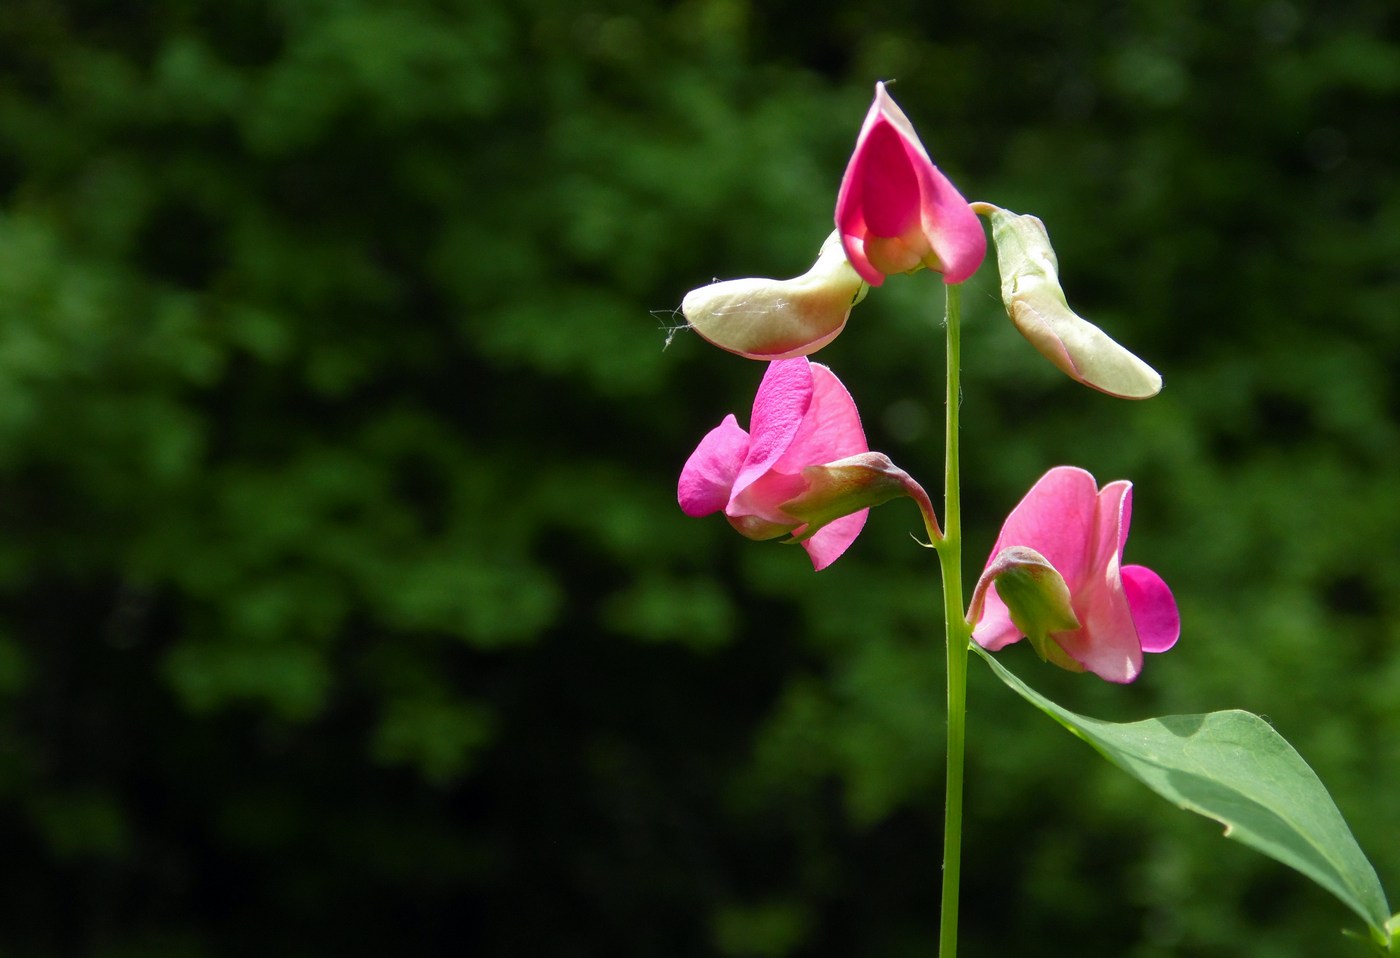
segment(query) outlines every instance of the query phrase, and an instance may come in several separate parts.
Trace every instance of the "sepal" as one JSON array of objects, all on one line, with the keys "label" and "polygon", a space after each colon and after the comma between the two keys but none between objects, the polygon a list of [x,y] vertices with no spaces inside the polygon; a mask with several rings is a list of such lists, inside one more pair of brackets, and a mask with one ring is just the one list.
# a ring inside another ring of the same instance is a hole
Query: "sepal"
[{"label": "sepal", "polygon": [[1077,630],[1082,625],[1073,609],[1070,590],[1064,578],[1042,554],[1028,547],[1014,546],[1000,551],[986,567],[975,588],[970,607],[970,620],[980,619],[988,588],[995,584],[998,595],[1006,606],[1013,624],[1030,642],[1041,659],[1073,672],[1084,672],[1084,666],[1070,657],[1054,638],[1053,633]]},{"label": "sepal", "polygon": [[803,523],[793,531],[791,542],[805,541],[835,519],[905,496],[912,498],[919,507],[931,534],[936,534],[938,527],[931,502],[925,490],[906,472],[895,465],[885,454],[869,452],[828,463],[805,467],[801,474],[807,485],[800,495],[781,504],[780,510]]}]

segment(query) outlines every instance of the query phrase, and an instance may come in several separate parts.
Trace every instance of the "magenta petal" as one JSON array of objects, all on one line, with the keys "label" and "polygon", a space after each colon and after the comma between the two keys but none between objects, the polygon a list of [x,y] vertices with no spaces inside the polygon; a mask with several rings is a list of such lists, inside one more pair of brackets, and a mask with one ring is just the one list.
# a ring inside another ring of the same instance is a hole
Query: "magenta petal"
[{"label": "magenta petal", "polygon": [[1129,565],[1121,569],[1122,583],[1142,650],[1153,653],[1165,652],[1177,642],[1180,632],[1179,612],[1174,597],[1166,583],[1153,571],[1143,566]]},{"label": "magenta petal", "polygon": [[[916,168],[928,162],[906,117],[886,92],[883,83],[877,83],[875,97],[865,118],[839,189],[835,212],[835,221],[846,257],[861,279],[872,286],[881,286],[886,274],[871,262],[866,252],[866,242],[870,237],[903,236],[919,215],[919,180]],[[911,137],[914,145],[912,150],[917,158],[911,158],[908,141]]]},{"label": "magenta petal", "polygon": [[885,274],[876,269],[870,261],[864,250],[863,234],[850,231],[842,227],[841,232],[841,241],[848,260],[859,276],[871,286],[879,287],[883,284]]},{"label": "magenta petal", "polygon": [[[755,515],[775,524],[792,520],[778,508],[781,504],[801,494],[807,485],[801,471],[808,466],[821,465],[869,451],[854,401],[839,379],[826,366],[799,359],[788,361],[805,372],[807,389],[800,391],[796,377],[780,369],[766,395],[761,387],[759,396],[771,415],[772,430],[787,442],[775,459],[770,453],[758,458],[751,447],[748,460],[762,465],[762,471],[747,463],[736,481],[727,512],[730,516]],[[806,399],[801,418],[794,429],[784,417],[802,396]],[[760,432],[755,426],[753,445],[758,446]],[[755,402],[755,423],[759,422],[759,400]],[[782,383],[792,380],[792,386],[784,393]]]},{"label": "magenta petal", "polygon": [[[1093,529],[1098,503],[1097,484],[1092,475],[1081,469],[1062,466],[1050,469],[1027,493],[1009,515],[989,556],[987,565],[1006,547],[1025,546],[1040,552],[1063,577],[1078,605],[1078,594],[1089,575],[1091,554],[1088,544]],[[994,586],[987,588],[981,614],[975,626],[972,638],[985,648],[995,651],[1021,638]]]},{"label": "magenta petal", "polygon": [[705,436],[683,467],[678,486],[678,500],[683,512],[692,517],[708,515],[724,508],[730,499],[735,478],[748,451],[749,441],[748,433],[738,426],[736,418],[731,414]]},{"label": "magenta petal", "polygon": [[1074,608],[1082,624],[1081,629],[1057,636],[1064,651],[1088,670],[1109,681],[1124,683],[1133,681],[1142,669],[1142,651],[1133,617],[1121,578],[1120,559],[1131,519],[1132,483],[1122,480],[1107,484],[1097,495],[1094,521],[1087,542],[1088,572],[1074,594]]},{"label": "magenta petal", "polygon": [[[835,214],[836,225],[849,262],[864,281],[878,287],[887,272],[904,272],[922,265],[941,270],[949,283],[961,282],[974,274],[986,255],[986,237],[981,222],[955,187],[933,164],[911,122],[879,82],[839,189]],[[873,263],[868,245],[874,241],[878,252]]]},{"label": "magenta petal", "polygon": [[987,238],[980,219],[947,177],[930,164],[918,170],[923,196],[922,217],[923,227],[934,253],[942,265],[945,282],[960,283],[972,276],[980,266],[986,256]]},{"label": "magenta petal", "polygon": [[805,413],[785,452],[772,463],[773,470],[784,473],[798,473],[807,466],[823,464],[868,452],[868,446],[856,405],[848,390],[827,366],[810,362],[811,394]]},{"label": "magenta petal", "polygon": [[889,99],[882,83],[877,83],[875,99],[867,113],[839,189],[835,212],[835,221],[847,259],[862,279],[873,286],[881,286],[885,275],[870,263],[864,249],[865,237],[869,231],[863,207],[862,184],[871,176],[863,165],[864,145],[874,125],[883,121],[882,104]]},{"label": "magenta petal", "polygon": [[735,494],[739,493],[770,469],[788,449],[802,424],[812,400],[813,380],[810,363],[805,357],[771,362],[756,393],[750,421],[750,443],[747,455],[734,483]]},{"label": "magenta petal", "polygon": [[866,509],[832,521],[808,539],[801,542],[802,547],[807,551],[816,571],[820,571],[840,557],[858,536],[866,521],[869,510]]},{"label": "magenta petal", "polygon": [[873,126],[854,156],[847,175],[853,178],[856,194],[868,231],[878,237],[897,237],[903,235],[920,213],[920,179],[911,163],[904,141],[894,126],[883,120]]}]

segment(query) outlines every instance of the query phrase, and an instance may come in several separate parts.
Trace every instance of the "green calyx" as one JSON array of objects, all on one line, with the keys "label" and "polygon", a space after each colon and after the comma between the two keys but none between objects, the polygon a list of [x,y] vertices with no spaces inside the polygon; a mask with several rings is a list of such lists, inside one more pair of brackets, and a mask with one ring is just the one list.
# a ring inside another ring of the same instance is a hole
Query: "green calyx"
[{"label": "green calyx", "polygon": [[1053,633],[1075,631],[1081,624],[1072,607],[1070,592],[1062,576],[1040,553],[1025,547],[1010,547],[999,553],[985,574],[994,580],[997,593],[1007,608],[1013,623],[1026,637],[1041,659],[1071,671],[1079,672],[1084,670],[1082,665],[1070,658],[1053,637]]},{"label": "green calyx", "polygon": [[781,504],[781,510],[801,523],[791,541],[798,542],[807,539],[834,520],[903,496],[910,496],[918,504],[931,531],[937,529],[930,499],[920,485],[882,453],[869,452],[826,464],[806,467],[801,471],[808,487],[798,496]]}]

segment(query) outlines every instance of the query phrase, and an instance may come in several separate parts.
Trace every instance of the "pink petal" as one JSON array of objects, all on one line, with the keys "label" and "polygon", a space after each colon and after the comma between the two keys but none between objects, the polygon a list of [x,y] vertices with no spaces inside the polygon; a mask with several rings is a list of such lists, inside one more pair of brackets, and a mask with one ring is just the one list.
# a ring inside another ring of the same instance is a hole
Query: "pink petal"
[{"label": "pink petal", "polygon": [[1109,554],[1120,558],[1128,537],[1132,511],[1132,483],[1126,480],[1117,480],[1104,486],[1098,495],[1098,521],[1105,531],[1096,545],[1104,557],[1098,560],[1102,565],[1107,563]]},{"label": "pink petal", "polygon": [[973,631],[972,637],[980,646],[994,652],[1024,637],[1010,619],[1009,610],[996,592],[995,586],[991,584],[986,591],[981,614]]},{"label": "pink petal", "polygon": [[1165,582],[1153,571],[1143,566],[1129,565],[1121,569],[1122,583],[1141,647],[1144,652],[1159,653],[1172,648],[1179,638],[1180,630],[1179,612],[1174,597]]},{"label": "pink petal", "polygon": [[800,544],[807,551],[816,571],[820,571],[829,565],[842,555],[857,537],[866,522],[869,510],[865,509],[847,516],[834,520],[821,529],[810,538]]},{"label": "pink petal", "polygon": [[1094,519],[1087,546],[1088,583],[1103,583],[1103,588],[1120,592],[1119,577],[1122,551],[1126,543],[1131,518],[1132,484],[1124,479],[1106,485],[1097,494]]},{"label": "pink petal", "polygon": [[882,83],[877,83],[875,99],[868,111],[857,138],[856,144],[839,189],[835,213],[835,221],[848,260],[863,280],[873,286],[882,285],[885,275],[871,265],[864,251],[864,239],[869,231],[863,207],[862,186],[869,175],[864,168],[864,146],[875,125],[885,121],[882,111],[882,99],[889,100]]},{"label": "pink petal", "polygon": [[841,239],[847,259],[860,277],[871,286],[879,287],[882,283],[886,275],[872,265],[864,249],[864,233],[863,225],[859,231],[852,231],[844,226],[840,228]]},{"label": "pink petal", "polygon": [[792,527],[796,521],[781,510],[780,505],[800,495],[807,489],[807,482],[800,473],[783,473],[771,469],[734,494],[730,499],[725,511],[731,519],[739,519],[746,516],[755,516],[770,524]]},{"label": "pink petal", "polygon": [[[1044,556],[1061,575],[1075,597],[1085,580],[1091,558],[1088,546],[1098,505],[1099,486],[1088,472],[1069,466],[1057,466],[1042,476],[1008,516],[987,559],[988,567],[1003,550],[1015,546],[1027,546]],[[995,651],[1022,638],[995,586],[991,584],[973,632],[973,640],[987,650]]]},{"label": "pink petal", "polygon": [[1142,668],[1142,651],[1121,577],[1120,562],[1121,551],[1126,540],[1131,516],[1131,483],[1121,480],[1107,484],[1096,496],[1094,524],[1086,543],[1088,564],[1084,578],[1074,591],[1074,607],[1082,625],[1081,629],[1056,636],[1065,651],[1088,670],[1109,681],[1130,682],[1136,678]]},{"label": "pink petal", "polygon": [[806,412],[787,449],[773,464],[775,471],[797,473],[807,466],[824,464],[869,451],[858,410],[848,390],[827,366],[811,362],[810,369],[812,392]]},{"label": "pink petal", "polygon": [[734,481],[733,494],[737,495],[769,470],[786,451],[796,436],[811,403],[813,395],[813,379],[810,362],[805,357],[771,362],[756,393],[750,424],[751,436],[747,455]]},{"label": "pink petal", "polygon": [[862,137],[879,123],[888,124],[896,129],[904,141],[910,145],[917,155],[916,166],[919,160],[930,165],[931,161],[912,123],[899,105],[888,93],[886,85],[882,82],[877,82],[873,102],[862,127]]},{"label": "pink petal", "polygon": [[938,260],[947,283],[960,283],[975,273],[985,258],[987,239],[980,219],[949,179],[930,163],[925,167],[917,167],[921,187],[923,229]]},{"label": "pink petal", "polygon": [[1080,468],[1061,466],[1051,469],[1036,483],[1009,515],[988,558],[988,564],[1006,547],[1025,546],[1039,551],[1064,578],[1072,594],[1077,594],[1090,569],[1092,555],[1089,545],[1098,505],[1098,487],[1092,475]]},{"label": "pink petal", "polygon": [[903,235],[920,213],[920,178],[911,162],[905,143],[894,126],[882,118],[871,129],[853,156],[846,175],[852,180],[851,202],[858,205],[869,233],[879,237],[897,237]]},{"label": "pink petal", "polygon": [[731,414],[705,436],[683,467],[678,486],[678,501],[683,511],[689,516],[696,517],[707,515],[724,508],[730,499],[733,484],[749,447],[749,435],[738,425],[735,417]]},{"label": "pink petal", "polygon": [[917,168],[931,164],[908,118],[888,94],[883,83],[877,83],[874,99],[867,113],[838,193],[835,220],[847,258],[860,277],[872,286],[881,286],[886,275],[869,261],[865,248],[867,237],[903,236],[919,211],[919,185]]},{"label": "pink petal", "polygon": [[[1008,516],[987,560],[989,566],[1003,549],[1015,546],[1026,546],[1040,552],[1065,579],[1072,595],[1076,595],[1086,577],[1091,556],[1088,547],[1097,507],[1097,484],[1092,475],[1081,469],[1062,466],[1053,468],[1038,480]],[[1022,636],[1011,621],[1009,612],[992,585],[986,591],[982,613],[975,625],[973,637],[983,647],[994,651],[1018,640]]]},{"label": "pink petal", "polygon": [[[826,366],[799,359],[788,361],[806,368],[810,390],[800,422],[789,433],[785,422],[782,429],[788,444],[776,458],[768,456],[763,459],[764,471],[755,475],[756,470],[746,464],[734,488],[727,512],[730,516],[755,515],[776,523],[792,520],[778,509],[781,504],[801,494],[807,484],[800,474],[807,466],[822,465],[869,451],[854,401],[840,380]],[[758,415],[758,401],[755,402],[755,423]],[[754,431],[756,444],[759,433],[757,426]],[[751,449],[749,456],[750,462],[755,458]]]},{"label": "pink petal", "polygon": [[909,238],[909,232],[915,216],[919,217],[919,231],[932,254],[927,264],[941,269],[947,282],[961,282],[973,274],[986,256],[986,237],[979,219],[952,183],[934,165],[910,121],[888,93],[883,83],[877,83],[875,96],[861,129],[838,194],[835,220],[848,259],[861,278],[873,286],[881,285],[885,274],[870,262],[865,245],[870,238]]},{"label": "pink petal", "polygon": [[1070,632],[1058,633],[1054,636],[1066,653],[1089,671],[1109,681],[1124,683],[1133,681],[1142,669],[1142,653],[1133,618],[1116,568],[1100,570],[1075,592],[1073,598],[1074,610],[1082,625],[1080,629]]}]

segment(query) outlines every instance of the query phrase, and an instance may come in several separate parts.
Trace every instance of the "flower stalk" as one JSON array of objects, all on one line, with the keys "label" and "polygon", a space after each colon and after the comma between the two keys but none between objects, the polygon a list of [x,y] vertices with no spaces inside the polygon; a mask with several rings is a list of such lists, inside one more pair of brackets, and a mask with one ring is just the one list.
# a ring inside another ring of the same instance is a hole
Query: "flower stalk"
[{"label": "flower stalk", "polygon": [[964,616],[961,545],[959,437],[960,367],[960,285],[946,284],[945,324],[947,345],[946,356],[945,497],[943,535],[933,542],[939,556],[944,604],[947,682],[947,730],[944,847],[938,958],[955,958],[957,947],[962,828],[966,711],[966,675],[971,628]]}]

